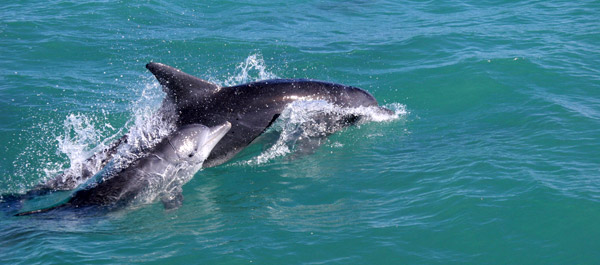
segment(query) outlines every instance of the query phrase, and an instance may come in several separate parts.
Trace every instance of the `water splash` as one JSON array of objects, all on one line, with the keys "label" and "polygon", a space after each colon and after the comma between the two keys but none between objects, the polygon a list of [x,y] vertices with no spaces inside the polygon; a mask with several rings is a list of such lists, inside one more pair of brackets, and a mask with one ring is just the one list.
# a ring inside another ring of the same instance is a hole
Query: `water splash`
[{"label": "water splash", "polygon": [[257,54],[252,54],[245,59],[245,61],[238,64],[233,74],[226,79],[222,84],[225,86],[232,86],[240,84],[262,80],[278,78],[275,74],[268,70],[265,61],[260,53],[255,53]]},{"label": "water splash", "polygon": [[164,99],[164,94],[156,82],[146,83],[138,100],[134,101],[130,108],[132,116],[125,127],[129,127],[127,143],[119,147],[117,154],[114,159],[121,160],[125,164],[135,159],[151,148],[175,129],[175,125],[176,113],[173,105]]},{"label": "water splash", "polygon": [[48,178],[63,170],[73,175],[81,175],[83,170],[100,170],[94,165],[86,165],[85,160],[93,154],[97,150],[101,150],[106,147],[106,141],[102,141],[102,137],[105,133],[104,128],[114,128],[109,124],[103,127],[97,126],[98,120],[90,116],[78,113],[79,114],[69,114],[63,122],[63,127],[64,131],[62,135],[57,136],[55,140],[58,142],[58,152],[68,157],[70,167],[66,169],[59,167],[45,168],[46,178]]},{"label": "water splash", "polygon": [[393,114],[383,110],[377,106],[369,107],[364,107],[348,108],[337,106],[326,101],[319,100],[315,101],[297,101],[290,104],[282,113],[278,119],[268,131],[278,133],[279,137],[273,145],[259,155],[248,160],[237,163],[239,165],[257,165],[266,163],[276,158],[284,156],[297,151],[303,152],[304,148],[309,149],[313,149],[321,145],[325,137],[335,132],[340,130],[346,126],[342,121],[348,117],[360,117],[359,124],[370,122],[386,122],[396,120],[408,114],[405,105],[394,103],[384,106],[389,109],[392,110]]},{"label": "water splash", "polygon": [[[175,113],[171,104],[161,104],[165,95],[158,87],[157,82],[149,82],[142,85],[141,91],[133,91],[134,94],[139,94],[137,100],[130,102],[129,109],[131,116],[122,128],[117,130],[108,122],[107,113],[103,112],[103,118],[95,118],[91,115],[81,114],[69,114],[63,123],[64,132],[55,138],[58,143],[58,151],[60,155],[66,156],[68,160],[64,163],[59,163],[43,169],[46,179],[57,178],[58,183],[73,183],[77,186],[86,180],[79,177],[85,172],[97,173],[103,166],[101,162],[106,156],[104,151],[117,139],[128,133],[127,143],[119,146],[112,160],[113,167],[118,169],[125,167],[156,144],[174,129],[174,119]],[[93,154],[97,155],[96,159],[88,160]],[[65,174],[57,174],[62,171]]]}]

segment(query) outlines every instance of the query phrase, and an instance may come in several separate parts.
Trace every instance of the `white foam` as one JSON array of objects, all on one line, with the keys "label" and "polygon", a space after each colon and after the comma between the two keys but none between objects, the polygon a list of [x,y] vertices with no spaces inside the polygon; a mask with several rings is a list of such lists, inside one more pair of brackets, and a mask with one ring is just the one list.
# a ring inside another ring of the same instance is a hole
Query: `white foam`
[{"label": "white foam", "polygon": [[221,83],[225,86],[232,86],[240,84],[262,80],[278,78],[275,74],[267,70],[266,64],[261,54],[259,53],[255,53],[247,57],[244,62],[239,63],[236,67],[234,73],[223,82]]},{"label": "white foam", "polygon": [[132,117],[127,123],[126,127],[130,127],[128,134],[127,144],[120,146],[117,153],[116,159],[126,163],[138,157],[158,143],[162,139],[175,129],[174,123],[176,115],[172,104],[166,102],[163,104],[164,98],[164,94],[157,83],[155,82],[145,84],[140,97],[131,104],[130,110]]},{"label": "white foam", "polygon": [[239,165],[257,165],[266,163],[276,158],[288,155],[304,145],[319,144],[322,138],[343,128],[343,124],[332,124],[326,121],[331,117],[335,120],[340,120],[348,116],[361,116],[359,123],[372,122],[386,122],[395,120],[407,114],[405,105],[394,103],[383,106],[393,111],[393,114],[385,111],[377,107],[364,107],[348,108],[337,106],[326,101],[317,100],[315,101],[296,101],[287,106],[278,119],[269,130],[279,132],[279,137],[273,145],[259,155],[249,160],[236,163]]},{"label": "white foam", "polygon": [[[169,103],[160,108],[164,95],[156,82],[143,84],[141,91],[132,91],[140,96],[129,104],[129,110],[132,115],[123,128],[115,131],[113,125],[108,122],[107,114],[103,112],[104,118],[94,118],[90,115],[82,114],[68,114],[63,123],[63,133],[56,137],[58,144],[58,152],[69,159],[65,164],[55,164],[42,170],[46,173],[46,178],[52,178],[59,172],[64,171],[66,176],[81,176],[83,169],[95,173],[101,169],[101,163],[90,163],[86,160],[95,153],[102,154],[102,150],[106,148],[114,141],[129,131],[127,144],[121,145],[113,159],[113,166],[121,168],[127,165],[157,143],[174,129],[173,119],[174,112]],[[76,179],[79,185],[84,179]],[[107,130],[113,133],[106,137]]]},{"label": "white foam", "polygon": [[[93,165],[86,165],[85,160],[93,154],[95,150],[100,150],[105,148],[105,142],[102,141],[103,132],[102,127],[96,128],[97,120],[94,119],[83,114],[69,114],[64,121],[63,124],[64,133],[56,138],[58,145],[58,151],[62,154],[66,155],[69,161],[70,168],[66,169],[71,175],[81,175],[84,168],[89,168],[92,170],[96,171],[99,169],[92,169]],[[56,172],[56,168],[51,169],[47,169],[44,171],[48,174]],[[93,146],[96,148],[89,148]]]}]

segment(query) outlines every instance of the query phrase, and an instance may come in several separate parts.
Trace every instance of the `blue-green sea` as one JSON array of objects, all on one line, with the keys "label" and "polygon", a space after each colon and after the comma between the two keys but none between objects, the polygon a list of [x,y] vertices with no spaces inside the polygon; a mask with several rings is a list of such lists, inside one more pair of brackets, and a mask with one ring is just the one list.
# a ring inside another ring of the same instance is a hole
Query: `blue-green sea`
[{"label": "blue-green sea", "polygon": [[0,2],[0,194],[23,192],[76,164],[129,131],[142,132],[155,126],[152,121],[165,95],[153,75],[143,67],[150,61],[165,63],[220,85],[232,85],[270,78],[310,78],[360,87],[370,92],[380,103],[396,112],[392,117],[371,117],[364,122],[332,134],[315,150],[308,152],[295,149],[295,130],[308,122],[301,114],[329,106],[321,102],[292,105],[268,132],[228,163],[199,171],[183,188],[184,201],[179,209],[166,211],[160,202],[91,217],[32,216],[14,217],[5,206],[0,213],[0,264],[600,264],[600,1],[207,1],[157,0],[135,1],[20,1]]}]

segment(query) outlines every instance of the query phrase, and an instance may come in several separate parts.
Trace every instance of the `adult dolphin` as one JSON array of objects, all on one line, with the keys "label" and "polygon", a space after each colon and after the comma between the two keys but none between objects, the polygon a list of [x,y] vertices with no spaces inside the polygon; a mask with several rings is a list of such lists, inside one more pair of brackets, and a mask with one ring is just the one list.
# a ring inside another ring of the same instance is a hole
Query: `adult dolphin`
[{"label": "adult dolphin", "polygon": [[[304,79],[277,79],[260,81],[228,87],[222,87],[191,75],[170,66],[152,61],[145,66],[157,79],[166,93],[165,104],[173,104],[177,114],[176,125],[181,126],[199,123],[210,127],[221,124],[227,121],[231,122],[231,129],[215,147],[208,158],[204,163],[203,167],[211,167],[224,163],[247,146],[270,126],[290,103],[300,100],[323,100],[340,107],[378,106],[376,99],[365,90],[355,87],[321,81]],[[52,190],[67,190],[75,188],[78,184],[93,175],[108,162],[117,151],[117,147],[127,141],[127,134],[105,149],[95,154],[84,163],[95,166],[83,168],[78,175],[63,173],[43,184],[37,186],[32,192]],[[354,114],[342,117],[334,116],[329,117],[332,123],[340,123],[344,126],[352,124],[360,118]],[[389,109],[381,108],[385,113],[391,113]]]}]

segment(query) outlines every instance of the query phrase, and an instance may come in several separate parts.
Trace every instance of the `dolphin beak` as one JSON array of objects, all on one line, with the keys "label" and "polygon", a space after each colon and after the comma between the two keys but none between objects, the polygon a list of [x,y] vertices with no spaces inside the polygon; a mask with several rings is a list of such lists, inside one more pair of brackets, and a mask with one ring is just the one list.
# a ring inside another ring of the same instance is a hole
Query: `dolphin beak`
[{"label": "dolphin beak", "polygon": [[204,148],[210,148],[211,151],[216,145],[225,135],[231,128],[231,123],[227,121],[223,124],[209,128],[210,132],[208,137],[208,141],[204,144]]}]

